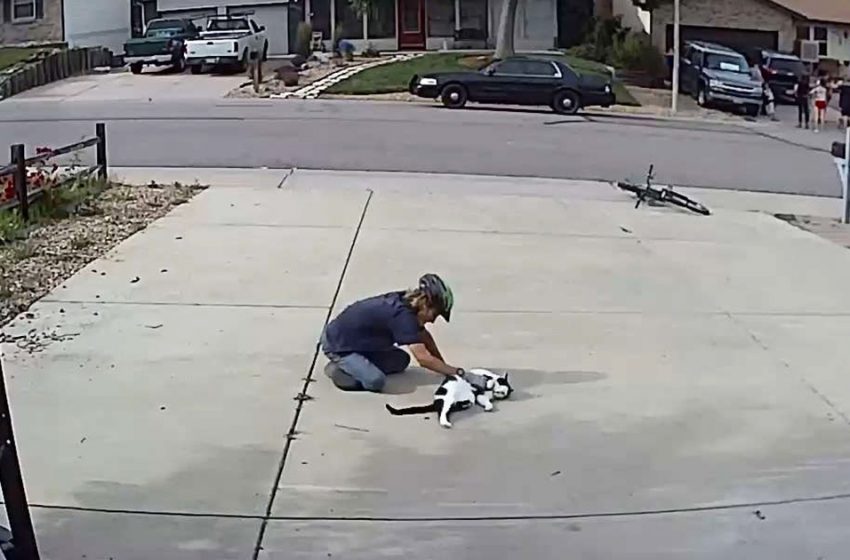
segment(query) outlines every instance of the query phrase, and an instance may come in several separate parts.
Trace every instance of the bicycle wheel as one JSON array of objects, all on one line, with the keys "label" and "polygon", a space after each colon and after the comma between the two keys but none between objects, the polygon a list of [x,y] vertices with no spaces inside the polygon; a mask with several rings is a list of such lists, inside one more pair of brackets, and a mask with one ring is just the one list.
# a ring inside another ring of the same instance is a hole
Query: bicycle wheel
[{"label": "bicycle wheel", "polygon": [[680,193],[667,189],[664,200],[671,203],[696,213],[703,215],[710,215],[710,210],[702,204],[695,201]]}]

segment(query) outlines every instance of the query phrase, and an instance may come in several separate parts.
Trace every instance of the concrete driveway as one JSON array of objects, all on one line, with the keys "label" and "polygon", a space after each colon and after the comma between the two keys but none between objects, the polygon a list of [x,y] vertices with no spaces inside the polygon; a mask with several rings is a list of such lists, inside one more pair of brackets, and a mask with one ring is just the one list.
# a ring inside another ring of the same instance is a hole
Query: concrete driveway
[{"label": "concrete driveway", "polygon": [[146,69],[141,75],[135,75],[128,71],[117,71],[107,74],[95,74],[70,78],[27,91],[14,97],[15,101],[96,102],[135,101],[176,101],[221,99],[231,90],[249,80],[244,73],[191,75],[188,71],[179,74],[169,69]]},{"label": "concrete driveway", "polygon": [[[5,363],[19,448],[44,557],[147,559],[407,559],[581,558],[790,560],[843,557],[850,544],[846,521],[850,514],[848,350],[850,252],[763,214],[719,209],[709,218],[659,208],[634,209],[632,199],[609,187],[551,181],[549,195],[516,196],[532,180],[298,172],[267,172],[255,179],[212,188],[85,268],[46,297],[10,330],[46,329],[73,335],[31,355],[7,344]],[[410,285],[424,271],[438,271],[453,285],[458,303],[450,325],[436,324],[436,337],[448,359],[457,364],[510,370],[517,394],[492,413],[457,414],[454,430],[441,429],[431,417],[390,418],[383,405],[428,402],[437,379],[418,369],[392,379],[386,395],[337,392],[324,377],[315,342],[327,317],[358,297]]]}]

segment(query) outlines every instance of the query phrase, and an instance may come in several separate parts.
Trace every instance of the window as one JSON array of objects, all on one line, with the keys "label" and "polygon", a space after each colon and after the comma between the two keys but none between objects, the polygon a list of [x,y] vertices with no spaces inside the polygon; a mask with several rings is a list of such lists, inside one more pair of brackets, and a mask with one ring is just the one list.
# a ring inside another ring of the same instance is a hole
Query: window
[{"label": "window", "polygon": [[207,27],[207,31],[249,31],[250,29],[246,19],[211,19]]},{"label": "window", "polygon": [[768,62],[767,66],[773,69],[792,73],[796,75],[803,75],[806,71],[804,64],[800,61],[795,59],[773,58]]},{"label": "window", "polygon": [[751,71],[747,62],[743,57],[727,54],[708,52],[705,58],[705,67],[709,69],[747,74]]},{"label": "window", "polygon": [[21,22],[36,20],[36,0],[12,0],[12,22]]},{"label": "window", "polygon": [[322,39],[327,41],[332,39],[331,22],[331,4],[330,0],[311,0],[310,4],[312,12],[310,15],[310,20],[313,28],[313,32],[320,32],[322,35]]},{"label": "window", "polygon": [[696,49],[693,49],[689,58],[692,64],[696,67],[701,67],[702,63],[702,52]]},{"label": "window", "polygon": [[530,76],[538,76],[555,77],[557,73],[556,69],[552,63],[541,61],[534,61],[530,60],[523,63],[523,73]]},{"label": "window", "polygon": [[808,26],[798,26],[796,29],[796,40],[809,40],[810,36],[810,30]]},{"label": "window", "polygon": [[819,26],[815,26],[813,29],[813,39],[818,42],[819,52],[819,56],[827,56],[828,52],[828,33],[826,27]]},{"label": "window", "polygon": [[500,75],[521,75],[526,73],[523,61],[517,60],[507,60],[495,66],[495,74]]},{"label": "window", "polygon": [[340,38],[348,40],[363,39],[363,22],[361,18],[353,9],[347,0],[337,0],[334,2],[335,18],[335,24],[340,33]]},{"label": "window", "polygon": [[395,37],[396,16],[395,15],[395,2],[392,0],[381,0],[373,2],[368,14],[367,29],[368,38],[373,39],[390,38]]},{"label": "window", "polygon": [[460,3],[460,29],[472,29],[481,31],[486,33],[487,29],[487,0],[458,0]]},{"label": "window", "polygon": [[429,0],[427,7],[428,29],[428,35],[432,37],[453,37],[454,33],[455,23],[454,0]]}]

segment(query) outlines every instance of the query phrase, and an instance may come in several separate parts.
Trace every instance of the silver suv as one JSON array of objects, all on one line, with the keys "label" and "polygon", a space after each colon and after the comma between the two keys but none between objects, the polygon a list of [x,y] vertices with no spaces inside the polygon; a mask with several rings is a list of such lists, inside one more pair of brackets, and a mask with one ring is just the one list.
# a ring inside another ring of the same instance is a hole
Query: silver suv
[{"label": "silver suv", "polygon": [[700,106],[721,106],[742,109],[750,116],[758,116],[763,100],[763,80],[758,70],[750,66],[745,57],[736,51],[718,44],[698,41],[685,43],[680,63],[680,86],[682,91],[694,96]]}]

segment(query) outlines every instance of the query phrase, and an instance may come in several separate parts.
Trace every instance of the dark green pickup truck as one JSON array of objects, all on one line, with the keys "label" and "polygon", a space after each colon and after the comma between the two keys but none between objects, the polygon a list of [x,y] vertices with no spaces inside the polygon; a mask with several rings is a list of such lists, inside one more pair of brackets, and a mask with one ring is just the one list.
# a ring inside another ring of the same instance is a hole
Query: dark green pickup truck
[{"label": "dark green pickup truck", "polygon": [[140,73],[145,65],[166,66],[173,66],[179,73],[185,69],[185,41],[198,37],[199,30],[190,19],[153,19],[149,23],[143,37],[131,39],[124,44],[125,58],[125,63],[129,65],[132,72],[136,74]]}]

